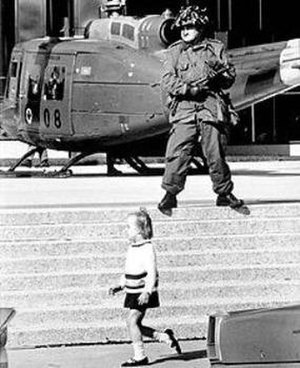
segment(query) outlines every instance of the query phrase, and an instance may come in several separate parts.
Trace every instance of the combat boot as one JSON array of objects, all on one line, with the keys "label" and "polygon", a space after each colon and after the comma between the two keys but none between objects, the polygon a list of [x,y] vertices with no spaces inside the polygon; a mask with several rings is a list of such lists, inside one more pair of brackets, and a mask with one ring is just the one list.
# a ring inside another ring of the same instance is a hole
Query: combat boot
[{"label": "combat boot", "polygon": [[228,206],[234,209],[237,208],[238,208],[244,205],[244,201],[236,198],[232,193],[230,193],[226,195],[218,195],[216,203],[217,206]]},{"label": "combat boot", "polygon": [[176,196],[168,192],[166,192],[166,194],[158,205],[158,209],[165,215],[170,216],[172,215],[172,209],[177,207],[177,201]]},{"label": "combat boot", "polygon": [[50,167],[50,165],[48,159],[45,159],[44,161],[43,159],[39,165],[36,165],[36,167],[40,167],[42,168],[46,167],[44,168],[49,167]]},{"label": "combat boot", "polygon": [[27,159],[25,160],[24,160],[20,166],[27,167],[27,168],[31,168],[32,166],[32,160],[28,159]]},{"label": "combat boot", "polygon": [[123,174],[122,171],[119,170],[114,167],[110,168],[107,171],[107,176],[118,176]]}]

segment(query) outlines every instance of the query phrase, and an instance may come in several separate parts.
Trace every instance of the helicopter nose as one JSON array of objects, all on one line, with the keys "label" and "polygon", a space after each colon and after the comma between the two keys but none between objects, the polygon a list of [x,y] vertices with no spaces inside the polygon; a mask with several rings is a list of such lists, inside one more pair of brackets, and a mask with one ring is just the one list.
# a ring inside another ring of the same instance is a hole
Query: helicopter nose
[{"label": "helicopter nose", "polygon": [[287,85],[291,85],[300,84],[300,39],[294,39],[288,41],[286,47],[282,51],[280,55],[280,76],[283,83]]}]

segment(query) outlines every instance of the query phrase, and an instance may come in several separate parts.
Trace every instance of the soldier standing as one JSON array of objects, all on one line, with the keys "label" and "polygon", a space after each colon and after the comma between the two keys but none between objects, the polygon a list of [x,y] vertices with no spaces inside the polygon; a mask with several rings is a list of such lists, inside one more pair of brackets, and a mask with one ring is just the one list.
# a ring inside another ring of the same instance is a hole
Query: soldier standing
[{"label": "soldier standing", "polygon": [[181,40],[171,45],[166,54],[166,59],[163,66],[161,85],[162,90],[170,96],[170,121],[172,125],[166,151],[166,165],[161,187],[167,191],[157,208],[165,215],[172,216],[172,209],[177,207],[176,195],[184,189],[187,173],[197,145],[200,141],[203,153],[207,161],[214,192],[218,195],[216,205],[237,208],[243,206],[243,201],[238,199],[232,194],[233,186],[230,169],[226,162],[222,141],[225,137],[227,116],[223,89],[229,89],[235,80],[235,69],[229,62],[223,45],[220,41],[207,38],[206,33],[209,20],[206,8],[193,5],[181,10],[175,22],[175,26],[179,27],[181,32]]}]

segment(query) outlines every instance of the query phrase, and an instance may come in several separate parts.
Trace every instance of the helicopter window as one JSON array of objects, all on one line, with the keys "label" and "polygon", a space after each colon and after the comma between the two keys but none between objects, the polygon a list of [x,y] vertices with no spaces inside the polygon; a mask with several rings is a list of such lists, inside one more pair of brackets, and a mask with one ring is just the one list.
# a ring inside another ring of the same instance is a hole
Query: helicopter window
[{"label": "helicopter window", "polygon": [[18,77],[17,92],[18,97],[20,92],[21,74],[23,65],[23,64],[24,63],[20,62]]},{"label": "helicopter window", "polygon": [[45,80],[44,91],[44,98],[47,100],[63,100],[65,79],[66,69],[67,68],[59,66],[55,66],[50,69],[48,76],[48,79],[47,76]]},{"label": "helicopter window", "polygon": [[6,97],[12,96],[12,98],[15,98],[16,90],[16,84],[17,70],[18,64],[15,60],[10,63],[9,76],[6,92]]},{"label": "helicopter window", "polygon": [[113,22],[111,26],[111,34],[114,35],[120,35],[120,32],[121,24],[117,22]]},{"label": "helicopter window", "polygon": [[122,32],[122,36],[131,40],[134,41],[134,29],[135,31],[134,27],[128,24],[124,24],[123,27]]},{"label": "helicopter window", "polygon": [[38,78],[34,77],[30,75],[28,81],[28,99],[33,100],[35,100],[39,99],[39,93],[40,91],[39,86],[39,82]]},{"label": "helicopter window", "polygon": [[14,61],[11,63],[11,69],[10,76],[15,78],[16,76],[17,78],[17,69],[18,63]]}]

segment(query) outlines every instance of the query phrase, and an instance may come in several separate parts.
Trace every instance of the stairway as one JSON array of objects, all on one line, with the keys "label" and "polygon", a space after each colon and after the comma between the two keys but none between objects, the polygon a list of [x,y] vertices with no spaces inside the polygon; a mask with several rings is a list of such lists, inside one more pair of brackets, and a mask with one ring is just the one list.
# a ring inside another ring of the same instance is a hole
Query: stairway
[{"label": "stairway", "polygon": [[[119,207],[47,208],[20,210],[0,210],[0,307],[14,307],[17,312],[9,327],[8,347],[50,346],[121,341],[129,341],[125,323],[126,311],[122,306],[124,295],[108,296],[108,288],[116,284],[122,272],[127,246],[124,221],[128,213],[137,208],[123,206]],[[206,336],[208,316],[216,312],[296,304],[300,303],[300,203],[250,206],[251,215],[244,216],[228,208],[185,206],[175,210],[172,218],[164,217],[154,208],[148,208],[152,216],[160,277],[160,290],[161,308],[147,311],[145,323],[160,328],[172,327],[181,339],[201,338]]]}]

